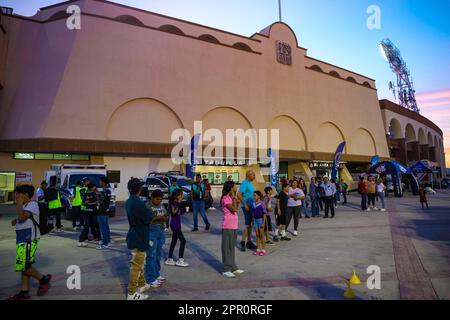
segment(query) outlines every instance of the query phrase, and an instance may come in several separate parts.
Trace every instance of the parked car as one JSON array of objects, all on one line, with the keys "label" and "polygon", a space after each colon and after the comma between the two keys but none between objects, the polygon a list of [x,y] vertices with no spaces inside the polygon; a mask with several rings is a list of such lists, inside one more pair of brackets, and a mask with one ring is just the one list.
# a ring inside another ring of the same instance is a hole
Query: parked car
[{"label": "parked car", "polygon": [[145,203],[148,203],[149,200],[152,192],[157,189],[160,189],[163,193],[163,197],[162,202],[166,207],[168,206],[169,198],[169,188],[168,184],[164,181],[163,177],[155,176],[149,176],[145,178],[144,182],[143,189],[140,196],[141,200]]}]

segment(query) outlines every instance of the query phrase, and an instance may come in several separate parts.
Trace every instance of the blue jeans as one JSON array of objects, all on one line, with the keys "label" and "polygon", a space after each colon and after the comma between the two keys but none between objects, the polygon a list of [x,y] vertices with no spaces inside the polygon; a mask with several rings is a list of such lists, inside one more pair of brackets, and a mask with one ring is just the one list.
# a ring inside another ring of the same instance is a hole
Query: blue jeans
[{"label": "blue jeans", "polygon": [[312,214],[313,217],[320,216],[319,203],[319,198],[317,197],[313,197],[312,200],[311,208]]},{"label": "blue jeans", "polygon": [[99,226],[99,230],[101,235],[102,243],[102,245],[106,245],[105,246],[109,245],[110,239],[110,231],[109,227],[108,216],[106,215],[98,215],[97,218]]},{"label": "blue jeans", "polygon": [[385,209],[385,193],[383,192],[379,192],[377,193],[378,197],[378,198],[382,205],[382,209]]},{"label": "blue jeans", "polygon": [[162,248],[165,242],[165,225],[155,224],[150,226],[149,233],[149,247],[147,250],[146,260],[145,267],[145,278],[147,283],[153,282],[161,275],[160,273],[161,267],[160,262],[162,258]]},{"label": "blue jeans", "polygon": [[200,211],[201,216],[206,226],[210,225],[206,215],[205,206],[205,201],[203,200],[194,200],[192,201],[193,213],[193,218],[194,228],[198,228],[198,215],[199,211]]},{"label": "blue jeans", "polygon": [[307,207],[306,203],[306,199],[302,200],[302,205],[303,211],[305,215],[305,218],[306,216],[311,217],[311,215],[308,210]]},{"label": "blue jeans", "polygon": [[366,210],[368,207],[367,208],[368,194],[366,193],[362,193],[361,196],[361,208],[362,210]]}]

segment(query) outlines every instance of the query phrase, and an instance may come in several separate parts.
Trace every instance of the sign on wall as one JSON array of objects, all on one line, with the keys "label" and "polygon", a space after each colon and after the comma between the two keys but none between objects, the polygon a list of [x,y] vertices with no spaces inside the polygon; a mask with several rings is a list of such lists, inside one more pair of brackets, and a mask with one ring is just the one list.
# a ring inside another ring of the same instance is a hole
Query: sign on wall
[{"label": "sign on wall", "polygon": [[27,171],[23,172],[17,172],[16,175],[16,182],[31,182],[32,180],[32,172],[30,171]]},{"label": "sign on wall", "polygon": [[288,65],[292,65],[292,50],[291,46],[287,43],[280,41],[276,41],[276,47],[277,61],[282,64]]}]

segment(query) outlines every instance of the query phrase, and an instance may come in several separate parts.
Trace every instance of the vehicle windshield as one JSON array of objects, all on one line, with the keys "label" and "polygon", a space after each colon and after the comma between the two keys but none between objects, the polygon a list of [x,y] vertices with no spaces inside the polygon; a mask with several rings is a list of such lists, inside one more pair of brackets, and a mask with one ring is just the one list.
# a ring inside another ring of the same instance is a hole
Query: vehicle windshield
[{"label": "vehicle windshield", "polygon": [[189,186],[192,184],[186,179],[179,179],[178,178],[177,183],[179,187]]},{"label": "vehicle windshield", "polygon": [[98,187],[100,186],[100,178],[106,176],[102,174],[71,174],[70,177],[69,184],[69,188],[74,188],[76,184],[77,181],[82,181],[83,178],[86,177],[93,183]]}]

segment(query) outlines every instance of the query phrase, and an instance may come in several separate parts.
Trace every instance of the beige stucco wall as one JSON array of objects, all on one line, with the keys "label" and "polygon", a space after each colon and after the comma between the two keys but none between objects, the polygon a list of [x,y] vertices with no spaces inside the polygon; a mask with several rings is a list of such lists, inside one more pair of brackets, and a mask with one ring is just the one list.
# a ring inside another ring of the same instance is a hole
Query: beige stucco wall
[{"label": "beige stucco wall", "polygon": [[[146,24],[153,26],[169,23],[177,26],[187,34],[195,36],[205,33],[213,34],[223,43],[245,42],[261,55],[154,30],[83,15],[81,30],[71,31],[65,28],[65,19],[42,24],[15,19],[10,34],[7,75],[9,88],[0,93],[0,111],[7,115],[0,129],[0,139],[37,137],[143,141],[148,142],[169,142],[171,130],[179,126],[193,131],[194,120],[205,119],[204,127],[238,128],[246,125],[255,128],[278,128],[281,132],[281,146],[288,150],[334,152],[338,143],[347,140],[346,153],[373,156],[375,151],[382,157],[389,157],[376,91],[372,89],[305,68],[320,63],[305,57],[306,50],[297,46],[296,37],[287,25],[278,22],[266,31],[267,36],[255,35],[252,40],[182,22],[89,0],[83,7],[86,12],[112,17],[122,14],[133,14]],[[275,40],[287,42],[293,49],[293,66],[285,66],[276,61]],[[335,67],[343,77],[351,75],[360,83],[364,80],[374,85],[372,80]],[[333,66],[323,63],[322,67],[327,71]],[[33,56],[24,53],[35,52]],[[51,8],[55,12],[61,8]]]}]

